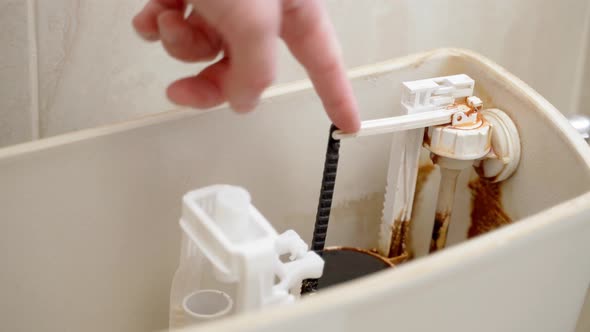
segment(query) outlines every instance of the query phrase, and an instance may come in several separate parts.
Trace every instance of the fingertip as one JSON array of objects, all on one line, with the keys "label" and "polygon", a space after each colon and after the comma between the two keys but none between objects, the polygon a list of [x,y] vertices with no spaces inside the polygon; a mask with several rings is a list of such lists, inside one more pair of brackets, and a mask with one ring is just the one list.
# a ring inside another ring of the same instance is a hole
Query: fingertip
[{"label": "fingertip", "polygon": [[337,125],[341,130],[347,133],[355,133],[359,131],[361,126],[361,122],[359,117],[358,116],[354,116],[346,120],[339,126]]},{"label": "fingertip", "polygon": [[351,119],[341,123],[340,125],[336,124],[335,125],[344,132],[347,133],[355,133],[359,131],[361,126],[361,123],[359,119]]},{"label": "fingertip", "polygon": [[191,77],[179,80],[171,84],[166,91],[168,99],[176,104],[200,109],[204,109],[216,106],[222,103],[224,100],[223,96],[219,88],[213,82],[198,76],[196,77]]},{"label": "fingertip", "polygon": [[163,40],[163,41],[174,44],[183,42],[186,43],[190,42],[190,36],[191,32],[187,25],[188,25],[183,19],[181,12],[176,10],[168,10],[163,12],[158,15],[157,20],[157,25]]},{"label": "fingertip", "polygon": [[156,20],[156,13],[150,5],[149,2],[145,8],[132,18],[132,25],[137,34],[143,39],[147,41],[155,41],[159,39],[159,32]]},{"label": "fingertip", "polygon": [[356,133],[361,127],[361,121],[359,113],[355,103],[345,108],[337,109],[331,109],[327,111],[331,118],[333,123],[341,130],[347,133]]},{"label": "fingertip", "polygon": [[155,42],[161,39],[158,33],[151,33],[141,32],[136,30],[137,35],[143,40],[147,42]]}]

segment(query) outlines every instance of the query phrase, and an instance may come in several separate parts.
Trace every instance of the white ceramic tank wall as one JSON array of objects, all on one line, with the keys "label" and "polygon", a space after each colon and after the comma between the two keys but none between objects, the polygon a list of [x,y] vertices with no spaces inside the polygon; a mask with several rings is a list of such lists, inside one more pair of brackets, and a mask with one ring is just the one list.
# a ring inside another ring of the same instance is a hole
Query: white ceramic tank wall
[{"label": "white ceramic tank wall", "polygon": [[[140,115],[174,109],[173,105],[167,102],[163,92],[167,83],[177,77],[194,72],[201,66],[186,65],[169,59],[158,45],[145,44],[136,37],[130,27],[130,18],[145,1],[35,0],[20,1],[6,0],[1,5],[3,10],[1,22],[10,34],[1,34],[2,48],[11,48],[7,55],[0,58],[1,124],[0,147],[33,138],[37,129],[44,137],[84,128],[116,122]],[[558,3],[548,0],[499,0],[495,1],[449,0],[372,0],[367,2],[354,0],[327,0],[328,6],[342,44],[346,63],[350,67],[367,64],[418,51],[443,46],[462,47],[475,50],[493,59],[526,81],[564,112],[572,112],[575,102],[572,94],[579,79],[575,78],[584,57],[582,43],[589,5],[587,0],[565,0]],[[304,77],[303,72],[282,46],[278,82],[285,82]]]},{"label": "white ceramic tank wall", "polygon": [[[220,322],[204,328],[184,329],[185,332],[265,332],[332,331],[345,332],[368,331],[423,331],[488,332],[507,331],[530,332],[570,332],[574,330],[576,313],[567,313],[562,301],[566,296],[573,302],[581,303],[584,299],[579,287],[572,287],[573,283],[583,284],[590,272],[590,265],[586,262],[572,260],[572,254],[583,260],[586,256],[576,254],[590,235],[590,193],[512,227],[512,232],[506,228],[480,239],[477,244],[473,241],[458,248],[448,249],[436,257],[432,256],[403,266],[396,271],[388,271],[363,280],[326,291],[287,310],[271,310]],[[561,283],[555,273],[561,269],[578,270]]]}]

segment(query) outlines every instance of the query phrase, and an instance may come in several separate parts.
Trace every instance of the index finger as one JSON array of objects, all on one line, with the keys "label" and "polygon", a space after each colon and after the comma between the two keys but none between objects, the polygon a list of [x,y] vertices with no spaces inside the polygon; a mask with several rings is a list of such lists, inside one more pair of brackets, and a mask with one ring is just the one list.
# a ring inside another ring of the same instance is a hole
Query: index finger
[{"label": "index finger", "polygon": [[340,53],[339,46],[325,9],[320,1],[310,0],[291,1],[295,5],[290,8],[284,8],[282,36],[290,50],[297,59],[305,68],[324,106],[329,117],[336,126],[346,132],[356,132],[360,127],[360,120],[351,85],[346,76]]}]

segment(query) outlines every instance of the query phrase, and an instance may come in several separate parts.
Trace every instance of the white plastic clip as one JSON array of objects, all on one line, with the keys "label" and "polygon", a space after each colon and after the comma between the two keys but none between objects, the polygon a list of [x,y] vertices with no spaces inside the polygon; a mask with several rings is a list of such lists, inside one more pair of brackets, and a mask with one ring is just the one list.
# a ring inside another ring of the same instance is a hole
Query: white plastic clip
[{"label": "white plastic clip", "polygon": [[406,82],[402,83],[404,88],[402,98],[402,104],[408,113],[423,112],[443,108],[454,104],[456,98],[462,98],[472,96],[475,84],[473,79],[464,74]]},{"label": "white plastic clip", "polygon": [[[241,188],[227,185],[216,185],[187,193],[183,199],[183,213],[180,223],[182,229],[196,248],[217,271],[210,271],[215,279],[237,283],[237,292],[232,300],[235,305],[235,312],[242,312],[262,307],[270,304],[291,303],[298,295],[301,281],[308,278],[319,278],[323,272],[324,261],[315,253],[310,251],[298,234],[291,230],[279,235],[270,224],[250,202],[250,197],[247,191]],[[280,259],[280,255],[290,254],[290,262],[283,263]]]},{"label": "white plastic clip", "polygon": [[483,102],[479,97],[475,96],[471,96],[466,99],[466,101],[467,105],[479,111],[483,106]]}]

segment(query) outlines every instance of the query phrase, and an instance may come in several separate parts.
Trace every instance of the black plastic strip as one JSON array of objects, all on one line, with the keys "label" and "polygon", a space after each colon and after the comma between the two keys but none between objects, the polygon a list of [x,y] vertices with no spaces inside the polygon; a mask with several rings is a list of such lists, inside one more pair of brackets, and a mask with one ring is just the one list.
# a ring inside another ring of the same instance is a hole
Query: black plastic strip
[{"label": "black plastic strip", "polygon": [[[338,128],[332,125],[330,129],[330,133],[327,148],[321,187],[319,200],[314,229],[313,237],[311,245],[311,249],[321,256],[325,247],[325,241],[327,233],[329,220],[331,209],[337,171],[339,158],[340,140],[334,139],[333,134]],[[303,294],[316,291],[318,283],[318,279],[308,279],[303,281],[302,292]]]}]

